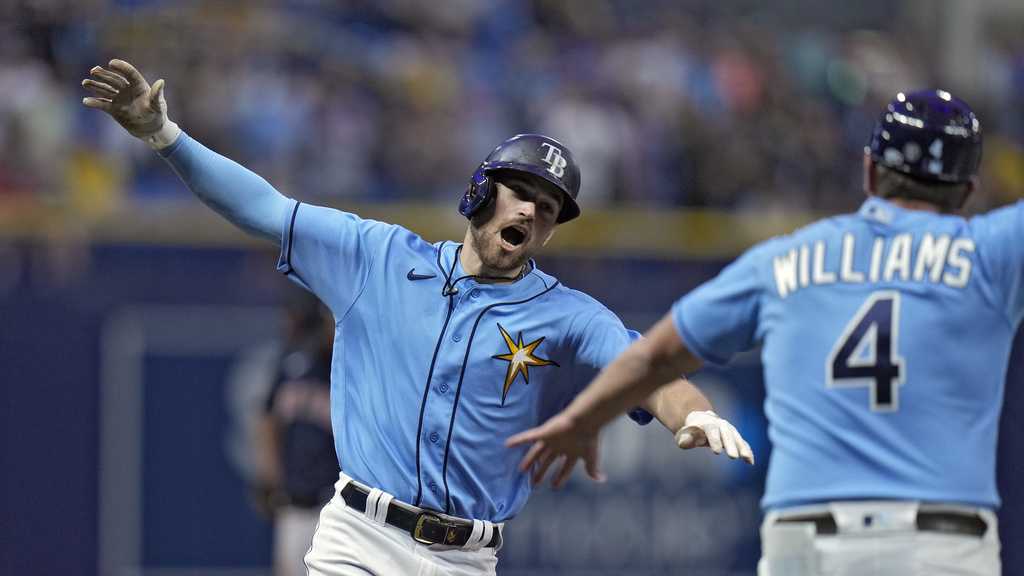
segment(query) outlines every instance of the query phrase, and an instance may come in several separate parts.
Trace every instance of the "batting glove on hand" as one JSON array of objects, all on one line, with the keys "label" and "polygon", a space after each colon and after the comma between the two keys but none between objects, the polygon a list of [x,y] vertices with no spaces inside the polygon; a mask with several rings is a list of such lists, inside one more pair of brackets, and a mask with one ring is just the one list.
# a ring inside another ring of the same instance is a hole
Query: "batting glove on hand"
[{"label": "batting glove on hand", "polygon": [[750,446],[741,436],[735,427],[726,420],[720,417],[712,411],[694,411],[687,415],[684,426],[676,432],[675,438],[678,446],[682,449],[689,449],[702,446],[708,446],[716,454],[721,454],[723,447],[729,457],[734,459],[741,458],[750,464],[754,464],[754,457]]},{"label": "batting glove on hand", "polygon": [[89,70],[92,77],[83,80],[81,85],[95,95],[82,99],[85,106],[105,111],[132,135],[145,141],[156,150],[172,144],[180,133],[180,128],[168,119],[166,102],[163,94],[164,80],[158,80],[151,86],[136,68],[126,61],[115,59],[109,62],[109,69],[97,66]]}]

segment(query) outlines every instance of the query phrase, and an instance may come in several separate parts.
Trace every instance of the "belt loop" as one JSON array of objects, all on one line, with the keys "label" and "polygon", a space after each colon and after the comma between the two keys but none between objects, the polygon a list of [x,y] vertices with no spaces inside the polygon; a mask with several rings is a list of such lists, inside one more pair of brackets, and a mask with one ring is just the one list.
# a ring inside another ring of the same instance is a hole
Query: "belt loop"
[{"label": "belt loop", "polygon": [[496,529],[495,525],[491,522],[487,521],[483,521],[484,528],[482,536],[480,541],[481,545],[485,545],[490,542],[493,536],[494,530]]},{"label": "belt loop", "polygon": [[352,478],[343,472],[340,472],[339,479],[335,485],[336,491],[339,495],[343,489],[352,481]]},{"label": "belt loop", "polygon": [[473,526],[470,534],[463,548],[472,550],[480,548],[485,541],[483,539],[483,535],[485,531],[485,522],[473,518]]},{"label": "belt loop", "polygon": [[394,497],[391,493],[382,493],[378,500],[376,508],[375,520],[381,524],[385,524],[389,507]]},{"label": "belt loop", "polygon": [[383,491],[377,488],[371,488],[367,497],[364,514],[370,521],[378,522],[377,517],[377,505],[378,501],[383,494]]}]

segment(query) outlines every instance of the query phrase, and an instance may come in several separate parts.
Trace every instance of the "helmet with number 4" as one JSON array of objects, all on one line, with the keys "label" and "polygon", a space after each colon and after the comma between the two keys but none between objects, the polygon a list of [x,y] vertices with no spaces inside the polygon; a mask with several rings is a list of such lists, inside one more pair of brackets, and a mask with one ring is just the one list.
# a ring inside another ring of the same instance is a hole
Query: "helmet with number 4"
[{"label": "helmet with number 4", "polygon": [[951,184],[968,182],[978,172],[982,150],[982,138],[979,120],[967,104],[944,90],[926,90],[908,93],[899,93],[889,105],[877,123],[865,152],[879,165],[905,174],[917,180]]}]

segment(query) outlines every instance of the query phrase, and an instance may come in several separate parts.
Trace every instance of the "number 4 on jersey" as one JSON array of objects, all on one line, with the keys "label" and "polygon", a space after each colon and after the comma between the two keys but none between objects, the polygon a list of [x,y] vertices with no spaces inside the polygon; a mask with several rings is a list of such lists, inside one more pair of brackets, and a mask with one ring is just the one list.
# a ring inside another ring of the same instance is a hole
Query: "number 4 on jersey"
[{"label": "number 4 on jersey", "polygon": [[897,353],[900,301],[900,294],[896,291],[880,291],[872,294],[847,325],[826,361],[826,380],[828,388],[869,386],[872,411],[894,411],[898,409],[898,387],[903,384],[905,371],[903,360]]}]

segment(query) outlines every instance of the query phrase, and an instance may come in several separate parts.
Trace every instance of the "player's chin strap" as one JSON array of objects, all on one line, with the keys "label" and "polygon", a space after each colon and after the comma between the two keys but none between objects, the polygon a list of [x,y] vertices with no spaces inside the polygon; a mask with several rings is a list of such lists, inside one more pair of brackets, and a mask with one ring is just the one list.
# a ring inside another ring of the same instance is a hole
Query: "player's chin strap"
[{"label": "player's chin strap", "polygon": [[458,294],[457,283],[468,278],[473,278],[479,280],[487,280],[515,282],[521,279],[533,268],[533,264],[532,260],[523,265],[519,273],[514,277],[492,276],[467,274],[452,280],[463,246],[459,245],[456,250],[455,255],[445,277],[445,283],[442,290],[442,295],[448,297]]}]

